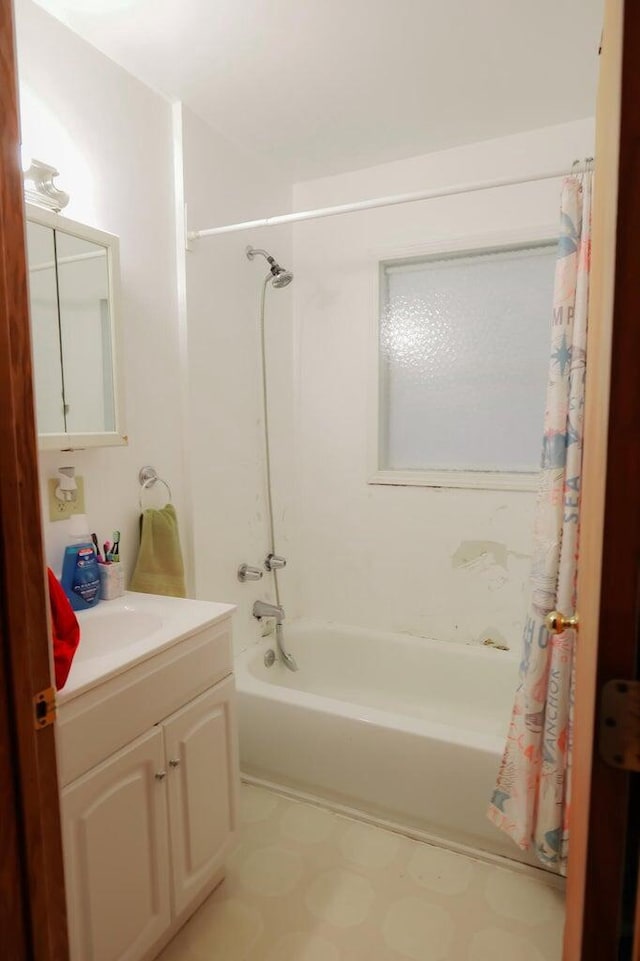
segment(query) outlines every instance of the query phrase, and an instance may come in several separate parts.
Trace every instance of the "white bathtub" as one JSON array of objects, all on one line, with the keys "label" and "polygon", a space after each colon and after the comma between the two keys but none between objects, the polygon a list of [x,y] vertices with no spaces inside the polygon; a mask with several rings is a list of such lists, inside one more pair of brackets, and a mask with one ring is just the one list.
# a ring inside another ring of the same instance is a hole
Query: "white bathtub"
[{"label": "white bathtub", "polygon": [[296,657],[300,670],[292,674],[279,661],[270,668],[264,666],[265,642],[244,652],[236,661],[241,767],[246,774],[309,793],[452,843],[533,863],[485,819],[485,813],[495,780],[507,730],[518,669],[517,656],[511,652],[309,622],[299,622],[285,627],[287,645]]}]

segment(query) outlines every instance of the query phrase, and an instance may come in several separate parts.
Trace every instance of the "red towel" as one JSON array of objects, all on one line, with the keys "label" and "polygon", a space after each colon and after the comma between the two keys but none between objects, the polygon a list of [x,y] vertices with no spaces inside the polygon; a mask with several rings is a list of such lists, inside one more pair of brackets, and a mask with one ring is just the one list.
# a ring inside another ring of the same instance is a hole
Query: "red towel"
[{"label": "red towel", "polygon": [[62,587],[50,568],[47,568],[51,617],[56,689],[60,690],[65,684],[71,667],[72,661],[80,639],[80,628],[74,612]]}]

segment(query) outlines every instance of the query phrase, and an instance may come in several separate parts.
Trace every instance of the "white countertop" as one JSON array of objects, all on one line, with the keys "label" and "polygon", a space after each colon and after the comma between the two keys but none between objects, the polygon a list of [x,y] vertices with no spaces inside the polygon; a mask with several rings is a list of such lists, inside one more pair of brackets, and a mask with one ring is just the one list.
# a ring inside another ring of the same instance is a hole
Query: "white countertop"
[{"label": "white countertop", "polygon": [[130,592],[126,592],[122,597],[109,601],[102,601],[93,609],[76,613],[82,634],[66,684],[57,694],[57,702],[61,704],[166,649],[187,637],[230,616],[236,610],[235,605]]}]

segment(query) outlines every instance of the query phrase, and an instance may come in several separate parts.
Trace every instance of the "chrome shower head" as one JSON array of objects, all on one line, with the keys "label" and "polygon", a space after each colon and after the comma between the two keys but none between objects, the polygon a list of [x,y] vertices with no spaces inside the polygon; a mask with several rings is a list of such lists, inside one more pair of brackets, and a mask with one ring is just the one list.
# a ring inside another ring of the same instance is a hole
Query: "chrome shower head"
[{"label": "chrome shower head", "polygon": [[275,288],[279,288],[288,286],[293,281],[294,277],[293,272],[279,268],[277,273],[273,274],[273,267],[272,269],[273,278],[272,281],[272,286]]},{"label": "chrome shower head", "polygon": [[246,249],[246,257],[251,260],[258,254],[263,255],[269,264],[272,277],[272,287],[279,288],[288,286],[294,278],[293,273],[281,267],[275,260],[275,259],[264,250],[248,246]]}]

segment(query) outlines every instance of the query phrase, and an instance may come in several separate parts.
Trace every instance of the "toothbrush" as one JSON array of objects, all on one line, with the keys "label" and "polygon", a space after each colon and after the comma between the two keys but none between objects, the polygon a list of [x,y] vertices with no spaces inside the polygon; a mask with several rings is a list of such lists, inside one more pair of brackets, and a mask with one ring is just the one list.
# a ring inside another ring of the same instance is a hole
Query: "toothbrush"
[{"label": "toothbrush", "polygon": [[105,561],[105,563],[110,563],[111,559],[109,555],[110,546],[111,546],[109,541],[105,541],[103,546]]},{"label": "toothbrush", "polygon": [[120,536],[120,531],[114,530],[113,535],[113,544],[111,550],[112,560],[115,562],[119,562],[120,559],[119,554]]},{"label": "toothbrush", "polygon": [[95,550],[98,562],[101,563],[103,562],[102,557],[98,543],[97,536],[95,532],[91,534],[93,543],[95,547]]}]

